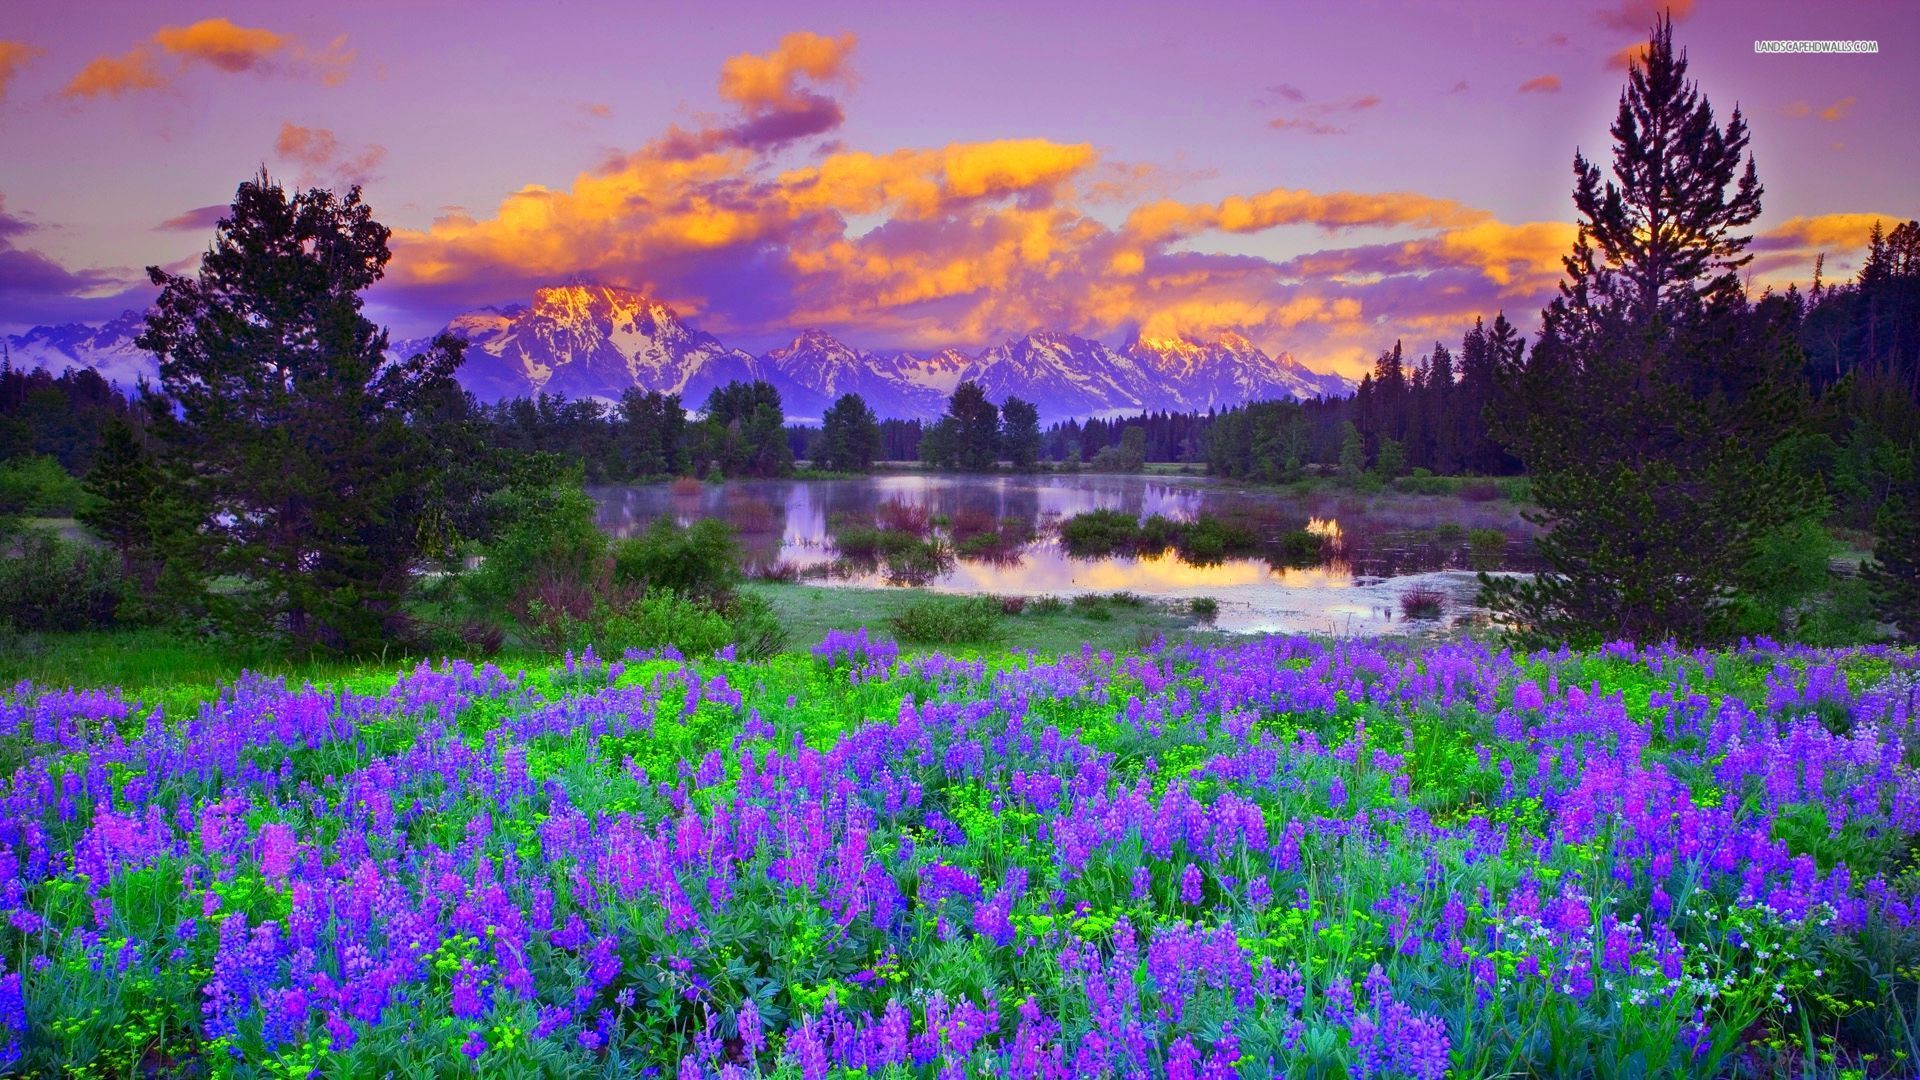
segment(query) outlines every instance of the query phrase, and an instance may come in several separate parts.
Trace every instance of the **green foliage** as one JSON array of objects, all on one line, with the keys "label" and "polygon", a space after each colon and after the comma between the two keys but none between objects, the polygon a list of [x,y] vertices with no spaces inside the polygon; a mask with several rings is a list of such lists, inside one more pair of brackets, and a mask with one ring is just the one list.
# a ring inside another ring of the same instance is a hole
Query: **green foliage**
[{"label": "green foliage", "polygon": [[1406,456],[1402,444],[1392,439],[1384,439],[1381,443],[1374,466],[1374,474],[1382,480],[1390,481],[1399,476],[1405,471]]},{"label": "green foliage", "polygon": [[992,597],[975,596],[963,598],[932,598],[911,604],[891,620],[895,635],[901,642],[933,644],[986,643],[998,637],[1003,614],[1000,606]]},{"label": "green foliage", "polygon": [[1909,640],[1920,640],[1920,476],[1896,497],[1887,501],[1876,521],[1874,557],[1867,569],[1867,581],[1872,585],[1874,606],[1884,620],[1895,625]]},{"label": "green foliage", "polygon": [[[523,613],[541,585],[559,582],[603,582],[608,538],[597,528],[595,504],[574,479],[572,483],[538,483],[512,486],[495,494],[490,501],[497,525],[480,567],[464,579],[469,594],[485,608],[515,608]],[[582,618],[592,608],[572,612]]]},{"label": "green foliage", "polygon": [[848,393],[840,397],[825,413],[822,424],[820,463],[829,469],[855,473],[869,471],[883,449],[879,424],[872,410],[858,394]]},{"label": "green foliage", "polygon": [[679,394],[663,394],[658,391],[643,391],[635,386],[622,393],[618,411],[620,440],[630,475],[648,477],[677,475],[689,469],[692,463],[686,460],[687,425],[684,407]]},{"label": "green foliage", "polygon": [[1341,476],[1349,480],[1357,479],[1366,469],[1366,454],[1364,441],[1356,425],[1349,420],[1342,427],[1339,457],[1339,468]]},{"label": "green foliage", "polygon": [[[1575,202],[1583,222],[1559,298],[1546,310],[1543,335],[1526,367],[1510,373],[1500,433],[1526,464],[1538,510],[1529,517],[1549,530],[1534,543],[1544,568],[1533,580],[1483,577],[1483,601],[1510,630],[1527,640],[1582,645],[1610,639],[1695,644],[1727,640],[1738,632],[1738,591],[1764,559],[1756,545],[1800,515],[1810,493],[1806,484],[1769,458],[1774,448],[1794,427],[1804,406],[1794,381],[1800,361],[1791,305],[1774,298],[1749,306],[1737,282],[1749,237],[1739,232],[1759,213],[1759,189],[1750,158],[1741,170],[1748,134],[1737,112],[1723,130],[1693,83],[1663,19],[1643,64],[1634,66],[1615,126],[1614,184],[1577,153]],[[1688,222],[1642,241],[1647,220]]]},{"label": "green foliage", "polygon": [[1002,417],[1000,443],[1013,468],[1024,470],[1033,468],[1038,461],[1043,443],[1037,408],[1034,404],[1017,397],[1008,397],[1001,407]]},{"label": "green foliage", "polygon": [[985,392],[978,383],[968,380],[960,383],[950,396],[946,414],[929,427],[922,439],[921,456],[924,461],[940,468],[955,468],[967,471],[986,471],[993,467],[999,453],[999,411],[986,397]]},{"label": "green foliage", "polygon": [[79,631],[112,627],[125,590],[118,560],[112,553],[93,546],[66,541],[44,530],[29,529],[12,538],[0,538],[0,626],[18,631]]},{"label": "green foliage", "polygon": [[744,382],[734,381],[711,391],[694,439],[696,459],[710,474],[716,471],[726,476],[776,477],[790,475],[794,460],[786,434],[779,390],[765,381]]},{"label": "green foliage", "polygon": [[1739,587],[1731,602],[1733,624],[1739,634],[1818,644],[1851,644],[1870,637],[1869,620],[1861,618],[1858,586],[1848,588],[1848,576],[1836,573],[1832,565],[1842,549],[1816,514],[1793,519],[1755,538],[1747,562],[1741,567]]},{"label": "green foliage", "polygon": [[687,598],[667,589],[650,589],[637,599],[616,608],[603,607],[591,627],[581,627],[574,647],[590,644],[603,654],[614,655],[625,649],[657,650],[668,645],[691,657],[709,656],[734,641],[734,628],[727,618],[713,607]]},{"label": "green foliage", "polygon": [[1130,473],[1142,471],[1145,465],[1146,431],[1140,426],[1129,426],[1124,430],[1119,445],[1104,447],[1096,452],[1090,463],[1092,470],[1100,472]]},{"label": "green foliage", "polygon": [[1219,604],[1216,598],[1210,597],[1194,597],[1189,602],[1189,611],[1197,619],[1205,623],[1211,623],[1217,618],[1219,610]]},{"label": "green foliage", "polygon": [[161,291],[137,344],[159,356],[161,389],[175,408],[154,411],[174,485],[193,518],[179,533],[193,542],[196,566],[240,584],[216,609],[242,633],[283,634],[301,648],[353,652],[380,648],[395,634],[434,506],[435,433],[424,420],[451,392],[464,344],[445,335],[419,356],[389,363],[386,335],[362,315],[360,294],[383,276],[389,231],[375,220],[356,188],[343,197],[322,189],[289,193],[263,173],[241,186],[194,278],[148,269]]},{"label": "green foliage", "polygon": [[656,518],[645,531],[612,544],[613,578],[616,585],[651,590],[666,589],[696,600],[721,601],[728,597],[741,580],[740,549],[727,523],[718,519],[702,519],[682,528],[669,515]]},{"label": "green foliage", "polygon": [[80,480],[68,473],[55,458],[42,454],[0,461],[0,515],[41,516],[68,516],[86,508],[87,496]]},{"label": "green foliage", "polygon": [[1101,508],[1077,514],[1061,523],[1060,533],[1063,544],[1070,554],[1088,557],[1129,550],[1135,545],[1140,531],[1138,519],[1132,514],[1118,510]]}]

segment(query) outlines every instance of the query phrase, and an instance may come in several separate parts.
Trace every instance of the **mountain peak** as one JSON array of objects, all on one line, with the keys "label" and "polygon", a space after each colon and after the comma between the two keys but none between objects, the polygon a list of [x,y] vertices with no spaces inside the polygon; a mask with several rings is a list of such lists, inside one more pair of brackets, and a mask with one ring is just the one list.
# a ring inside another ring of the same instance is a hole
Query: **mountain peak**
[{"label": "mountain peak", "polygon": [[572,321],[582,318],[634,315],[644,311],[672,316],[671,310],[637,292],[620,287],[582,283],[536,288],[530,309],[534,314],[559,321]]}]

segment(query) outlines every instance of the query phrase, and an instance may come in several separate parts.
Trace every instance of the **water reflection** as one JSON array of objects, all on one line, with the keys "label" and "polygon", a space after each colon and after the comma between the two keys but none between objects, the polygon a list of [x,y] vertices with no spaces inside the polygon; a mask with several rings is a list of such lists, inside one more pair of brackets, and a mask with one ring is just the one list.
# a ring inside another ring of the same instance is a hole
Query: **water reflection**
[{"label": "water reflection", "polygon": [[[728,520],[738,532],[750,569],[782,565],[829,583],[865,585],[913,584],[951,592],[1065,596],[1126,590],[1157,598],[1213,597],[1222,604],[1218,624],[1226,629],[1367,632],[1399,625],[1397,597],[1414,583],[1436,587],[1451,598],[1454,614],[1470,607],[1475,570],[1527,570],[1531,528],[1509,505],[1393,495],[1325,494],[1293,498],[1226,487],[1204,479],[1136,476],[1005,477],[924,476],[907,474],[840,481],[736,481],[721,485],[649,485],[595,489],[603,526],[622,536],[667,513],[683,523],[710,516]],[[1184,523],[1204,513],[1247,528],[1260,540],[1263,558],[1228,558],[1203,566],[1182,560],[1173,550],[1157,555],[1068,556],[1056,536],[1060,520],[1095,509],[1113,509],[1141,518],[1156,514]],[[837,542],[864,529],[915,540],[850,558]],[[1301,533],[1320,538],[1303,559],[1286,537]]]}]

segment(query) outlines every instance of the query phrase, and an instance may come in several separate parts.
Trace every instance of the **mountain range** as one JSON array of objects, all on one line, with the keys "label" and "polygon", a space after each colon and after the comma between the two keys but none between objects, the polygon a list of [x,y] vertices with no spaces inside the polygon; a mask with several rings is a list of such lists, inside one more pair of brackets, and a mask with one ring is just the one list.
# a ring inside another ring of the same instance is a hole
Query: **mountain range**
[{"label": "mountain range", "polygon": [[[820,330],[803,330],[788,344],[755,356],[691,326],[665,305],[624,289],[590,285],[538,288],[530,304],[474,310],[454,318],[445,329],[470,343],[458,378],[480,399],[490,401],[540,392],[614,400],[629,387],[680,394],[687,406],[697,408],[715,387],[737,379],[764,379],[779,388],[788,417],[815,420],[842,393],[858,392],[881,417],[929,418],[940,414],[952,389],[964,379],[979,382],[992,401],[1015,395],[1035,402],[1047,419],[1165,410],[1202,410],[1279,397],[1309,398],[1350,394],[1353,384],[1340,376],[1314,372],[1283,354],[1271,356],[1233,332],[1208,341],[1180,338],[1137,338],[1119,350],[1092,339],[1042,329],[973,354],[950,348],[929,352],[874,352],[853,347]],[[133,345],[144,316],[131,310],[104,325],[42,326],[6,339],[13,367],[90,367],[123,386],[155,373],[154,360]],[[392,341],[395,355],[412,355],[431,339]]]}]

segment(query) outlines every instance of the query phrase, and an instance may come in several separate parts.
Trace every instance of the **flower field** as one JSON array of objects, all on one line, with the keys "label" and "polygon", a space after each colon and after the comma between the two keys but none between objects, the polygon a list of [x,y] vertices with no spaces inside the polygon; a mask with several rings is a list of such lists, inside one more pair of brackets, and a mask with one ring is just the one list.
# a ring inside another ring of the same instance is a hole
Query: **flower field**
[{"label": "flower field", "polygon": [[1722,654],[1629,649],[1518,656],[1471,644],[1432,646],[1277,638],[1129,655],[909,657],[861,632],[762,663],[636,655],[518,674],[457,662],[315,689],[248,677],[209,700],[134,701],[118,692],[18,687],[0,699],[0,964],[0,1068],[26,1073],[241,1075],[1096,1076],[1911,1075],[1920,907],[1920,660],[1912,651],[1750,649]]}]

